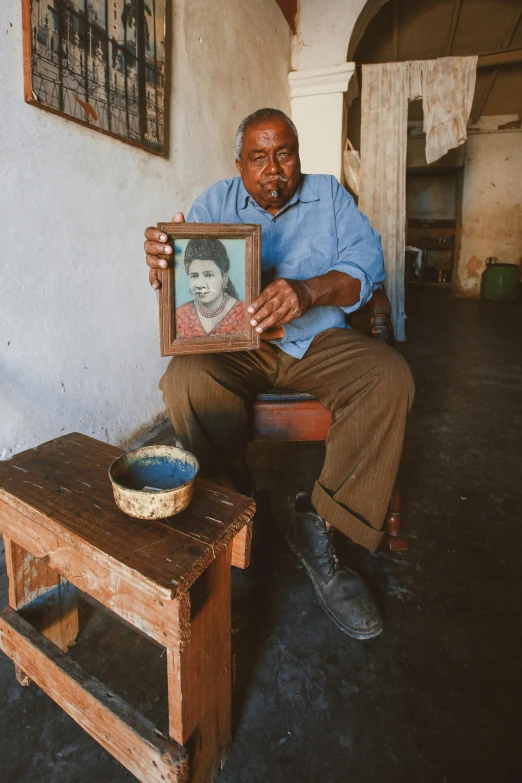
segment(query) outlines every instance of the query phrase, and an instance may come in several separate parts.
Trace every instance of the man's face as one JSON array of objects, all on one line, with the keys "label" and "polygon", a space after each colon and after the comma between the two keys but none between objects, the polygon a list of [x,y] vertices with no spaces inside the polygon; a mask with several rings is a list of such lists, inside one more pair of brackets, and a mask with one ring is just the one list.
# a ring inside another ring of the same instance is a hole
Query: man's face
[{"label": "man's face", "polygon": [[260,206],[275,214],[292,196],[297,186],[301,174],[297,140],[293,131],[284,119],[277,117],[247,126],[243,141],[242,160],[235,162],[246,190]]}]

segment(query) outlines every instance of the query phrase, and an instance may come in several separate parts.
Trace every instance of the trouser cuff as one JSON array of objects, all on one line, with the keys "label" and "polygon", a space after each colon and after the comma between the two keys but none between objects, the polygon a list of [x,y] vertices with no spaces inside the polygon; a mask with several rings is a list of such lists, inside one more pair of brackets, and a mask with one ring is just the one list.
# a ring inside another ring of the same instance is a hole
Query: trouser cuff
[{"label": "trouser cuff", "polygon": [[315,509],[322,518],[356,543],[372,551],[376,550],[385,534],[382,530],[378,530],[363,522],[346,508],[339,503],[316,481],[311,499]]}]

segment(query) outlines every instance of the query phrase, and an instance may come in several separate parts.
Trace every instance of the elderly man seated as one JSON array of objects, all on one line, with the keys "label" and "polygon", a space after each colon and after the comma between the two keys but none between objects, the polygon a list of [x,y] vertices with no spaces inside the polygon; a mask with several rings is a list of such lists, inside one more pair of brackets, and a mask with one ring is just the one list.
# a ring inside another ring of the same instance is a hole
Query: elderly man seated
[{"label": "elderly man seated", "polygon": [[[190,222],[261,224],[262,232],[262,270],[272,279],[249,308],[251,322],[263,340],[258,351],[173,357],[160,383],[169,416],[181,444],[199,457],[204,476],[217,477],[225,471],[239,491],[250,493],[252,485],[245,459],[247,442],[247,410],[256,394],[272,388],[312,393],[331,413],[333,422],[326,443],[326,460],[310,497],[304,492],[297,495],[294,520],[287,534],[288,544],[307,570],[325,612],[342,631],[357,640],[378,636],[383,627],[377,604],[360,574],[338,562],[332,537],[334,529],[372,551],[378,546],[401,455],[406,418],[415,393],[411,376],[403,357],[387,346],[346,327],[345,315],[364,305],[385,278],[380,239],[349,195],[333,176],[301,174],[297,130],[288,116],[275,109],[260,109],[241,122],[235,140],[236,165],[240,176],[215,183],[195,201],[186,219]],[[152,287],[159,288],[157,269],[166,267],[173,255],[165,234],[153,227],[146,229],[145,249]],[[183,222],[184,216],[179,212],[173,220]]]}]

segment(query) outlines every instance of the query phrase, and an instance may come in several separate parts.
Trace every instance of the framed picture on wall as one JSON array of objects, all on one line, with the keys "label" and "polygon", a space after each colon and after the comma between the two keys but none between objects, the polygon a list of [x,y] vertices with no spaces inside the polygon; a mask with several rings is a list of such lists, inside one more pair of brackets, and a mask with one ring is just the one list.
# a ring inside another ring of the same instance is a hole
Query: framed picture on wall
[{"label": "framed picture on wall", "polygon": [[169,268],[159,271],[161,286],[159,293],[160,347],[162,356],[181,354],[247,350],[259,348],[260,336],[249,323],[248,305],[260,294],[261,240],[261,229],[260,225],[158,223],[157,227],[168,235],[173,251],[173,261]]},{"label": "framed picture on wall", "polygon": [[24,48],[24,93],[26,101],[157,154],[165,154],[165,81],[167,0],[22,0]]}]

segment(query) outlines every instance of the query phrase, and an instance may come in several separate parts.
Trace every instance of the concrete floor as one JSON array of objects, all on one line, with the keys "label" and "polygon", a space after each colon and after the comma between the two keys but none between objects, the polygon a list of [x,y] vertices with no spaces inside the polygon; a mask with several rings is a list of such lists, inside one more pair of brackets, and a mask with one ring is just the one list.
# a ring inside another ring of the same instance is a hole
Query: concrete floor
[{"label": "concrete floor", "polygon": [[[383,636],[367,642],[353,641],[341,634],[321,611],[305,573],[297,569],[282,543],[277,544],[273,577],[268,582],[256,627],[233,638],[239,668],[234,697],[235,738],[221,783],[284,783],[322,781],[329,783],[479,782],[516,783],[522,780],[522,757],[518,748],[522,713],[522,570],[521,566],[522,426],[522,303],[511,305],[452,299],[444,291],[431,288],[410,292],[408,342],[399,348],[410,362],[417,382],[417,398],[410,422],[401,472],[405,516],[409,524],[410,552],[396,555],[347,551],[345,555],[368,575],[382,604],[386,624]],[[23,689],[16,684],[10,662],[0,654],[0,782],[6,783],[88,783],[102,781],[129,783],[134,779],[37,688]],[[87,605],[82,605],[82,636],[70,654],[165,729],[165,663],[160,650]],[[251,459],[258,485],[279,529],[290,519],[295,492],[312,486],[323,457],[322,444],[252,446]],[[6,579],[0,567],[0,604],[6,603]]]}]

